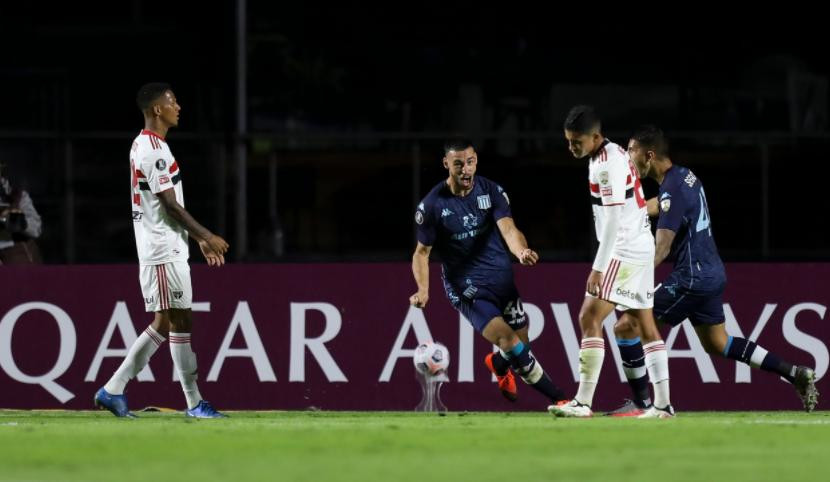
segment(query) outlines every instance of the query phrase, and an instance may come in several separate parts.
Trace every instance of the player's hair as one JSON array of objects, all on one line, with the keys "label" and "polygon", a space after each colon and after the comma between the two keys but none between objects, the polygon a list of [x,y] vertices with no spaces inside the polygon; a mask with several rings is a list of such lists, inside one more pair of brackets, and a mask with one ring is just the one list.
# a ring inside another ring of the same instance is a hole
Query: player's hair
[{"label": "player's hair", "polygon": [[653,125],[642,125],[637,128],[631,136],[631,139],[635,140],[639,144],[646,149],[654,151],[658,158],[664,158],[669,156],[669,142],[664,133],[661,129]]},{"label": "player's hair", "polygon": [[468,138],[460,136],[455,136],[457,137],[452,137],[446,140],[445,141],[443,146],[445,155],[450,151],[462,151],[470,147],[474,147],[472,142]]},{"label": "player's hair", "polygon": [[153,83],[147,83],[139,88],[136,98],[138,108],[143,112],[150,108],[154,101],[161,97],[167,90],[172,90],[170,85],[166,83],[155,82]]},{"label": "player's hair", "polygon": [[589,133],[594,130],[601,131],[601,122],[600,118],[592,106],[584,105],[578,105],[571,108],[564,122],[564,129],[580,134],[584,134]]}]

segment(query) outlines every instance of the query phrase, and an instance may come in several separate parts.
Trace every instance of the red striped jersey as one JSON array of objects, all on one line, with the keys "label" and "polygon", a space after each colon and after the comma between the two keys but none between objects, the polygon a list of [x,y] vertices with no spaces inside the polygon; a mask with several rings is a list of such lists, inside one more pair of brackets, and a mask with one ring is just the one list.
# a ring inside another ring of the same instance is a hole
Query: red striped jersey
[{"label": "red striped jersey", "polygon": [[606,139],[597,152],[590,157],[589,166],[589,189],[594,217],[596,236],[599,241],[607,220],[607,206],[622,205],[622,213],[613,251],[613,256],[622,260],[638,262],[653,261],[654,251],[654,239],[652,235],[643,192],[637,172],[626,151],[618,145]]},{"label": "red striped jersey", "polygon": [[173,188],[178,204],[184,206],[183,190],[180,169],[164,138],[149,130],[142,130],[134,140],[130,153],[130,162],[132,193],[132,205],[134,228],[138,257],[141,265],[155,265],[176,261],[187,260],[189,256],[188,235],[184,227],[168,215],[157,196],[161,192]]}]

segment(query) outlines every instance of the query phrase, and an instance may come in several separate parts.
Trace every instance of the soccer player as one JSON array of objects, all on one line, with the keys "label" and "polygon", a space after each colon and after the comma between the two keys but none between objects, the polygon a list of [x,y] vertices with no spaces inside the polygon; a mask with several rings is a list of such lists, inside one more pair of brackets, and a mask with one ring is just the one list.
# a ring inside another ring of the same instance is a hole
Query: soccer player
[{"label": "soccer player", "polygon": [[508,196],[501,186],[476,174],[478,156],[472,144],[468,139],[456,138],[445,142],[443,163],[449,177],[437,184],[418,205],[415,215],[418,242],[411,262],[417,290],[409,299],[411,305],[424,308],[429,300],[429,257],[434,248],[442,259],[442,275],[445,292],[452,306],[466,317],[476,330],[500,351],[486,355],[485,363],[490,371],[496,375],[500,391],[510,401],[517,400],[517,386],[511,368],[528,384],[554,403],[562,401],[565,397],[563,392],[555,386],[531,351],[528,338],[528,321],[514,282],[511,260],[505,246],[524,265],[532,266],[539,260],[538,254],[529,248],[526,239],[513,220]]},{"label": "soccer player", "polygon": [[575,106],[570,111],[564,123],[564,132],[571,152],[576,159],[588,159],[590,195],[599,247],[586,283],[586,294],[579,316],[582,338],[579,358],[580,382],[576,395],[569,403],[549,406],[549,412],[562,417],[591,417],[593,413],[591,408],[604,357],[605,348],[602,336],[602,322],[616,308],[623,312],[621,318],[639,327],[644,341],[645,363],[654,385],[655,403],[640,417],[647,418],[667,418],[675,416],[669,397],[669,377],[667,353],[652,314],[654,241],[638,176],[625,150],[602,136],[600,118],[591,106]]},{"label": "soccer player", "polygon": [[165,139],[169,128],[178,126],[180,107],[170,86],[163,83],[151,83],[140,87],[137,96],[137,103],[144,116],[145,126],[133,142],[130,154],[130,164],[132,187],[132,213],[140,270],[140,281],[146,312],[155,312],[154,320],[135,341],[119,368],[93,398],[97,407],[107,409],[118,417],[134,417],[128,408],[125,390],[127,383],[146,366],[150,358],[164,341],[169,338],[171,355],[187,402],[186,417],[217,418],[225,417],[202,398],[197,385],[197,359],[191,347],[191,314],[192,292],[190,278],[188,236],[195,238],[209,266],[222,266],[229,246],[226,241],[199,224],[184,208],[181,170]]},{"label": "soccer player", "polygon": [[[643,126],[636,131],[628,142],[628,153],[641,175],[655,179],[660,185],[658,197],[648,200],[649,216],[658,216],[654,265],[658,265],[670,255],[675,258],[673,271],[662,283],[655,293],[654,312],[657,321],[676,327],[688,317],[707,352],[745,363],[779,375],[792,383],[806,411],[813,411],[818,401],[814,371],[808,367],[792,365],[752,341],[727,335],[723,307],[723,295],[726,283],[725,271],[713,238],[708,204],[701,181],[687,168],[674,164],[669,156],[669,143],[661,129],[653,126]],[[608,415],[631,416],[644,412],[649,406],[646,372],[642,368],[643,349],[637,327],[622,320],[614,327],[625,372],[634,395],[633,399]]]}]

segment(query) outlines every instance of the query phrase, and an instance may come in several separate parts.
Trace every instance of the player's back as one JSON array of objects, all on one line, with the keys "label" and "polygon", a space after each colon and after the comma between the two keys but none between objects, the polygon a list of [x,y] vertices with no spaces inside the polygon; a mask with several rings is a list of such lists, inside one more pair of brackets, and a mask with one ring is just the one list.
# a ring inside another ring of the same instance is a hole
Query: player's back
[{"label": "player's back", "polygon": [[652,261],[654,253],[654,239],[652,235],[643,192],[639,179],[626,151],[616,144],[606,139],[596,154],[591,157],[589,163],[589,185],[597,238],[599,241],[607,220],[606,206],[622,205],[622,209],[614,247],[614,256],[632,262]]},{"label": "player's back", "polygon": [[152,132],[144,130],[134,139],[130,153],[131,182],[132,190],[132,212],[137,250],[140,264],[145,265],[161,264],[176,261],[187,260],[189,256],[186,230],[167,214],[158,197],[159,193],[168,189],[174,189],[176,200],[180,205],[184,206],[183,190],[180,169],[164,139]]},{"label": "player's back", "polygon": [[701,182],[692,171],[685,167],[673,165],[667,172],[659,191],[659,210],[658,229],[669,229],[675,232],[670,254],[675,260],[673,276],[688,282],[691,288],[707,289],[707,284],[719,285],[725,282],[725,271],[717,250],[712,232],[711,221],[704,189]]}]

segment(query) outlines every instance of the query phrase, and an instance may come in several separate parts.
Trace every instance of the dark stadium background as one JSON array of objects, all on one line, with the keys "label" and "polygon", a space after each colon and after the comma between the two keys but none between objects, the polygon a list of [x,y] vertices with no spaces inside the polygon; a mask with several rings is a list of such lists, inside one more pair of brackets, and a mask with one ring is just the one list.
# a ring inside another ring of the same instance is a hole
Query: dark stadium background
[{"label": "dark stadium background", "polygon": [[[188,207],[204,223],[228,238],[236,261],[406,261],[414,244],[412,214],[416,201],[441,179],[441,138],[461,132],[475,140],[480,157],[479,174],[499,181],[511,195],[516,222],[545,260],[589,261],[594,245],[584,163],[569,158],[560,125],[570,105],[591,102],[604,114],[606,134],[622,145],[633,128],[644,121],[661,125],[673,139],[673,159],[692,168],[706,185],[716,239],[726,260],[828,260],[825,238],[814,233],[827,203],[824,191],[828,146],[828,64],[820,25],[803,11],[797,21],[761,12],[724,18],[721,11],[666,12],[662,18],[631,11],[609,12],[598,4],[572,10],[532,11],[505,7],[394,5],[373,8],[308,6],[303,2],[248,2],[245,34],[246,130],[240,134],[237,118],[237,38],[235,2],[154,3],[135,1],[0,5],[0,73],[4,112],[0,119],[0,154],[14,180],[29,190],[45,222],[40,245],[47,263],[134,263],[135,254],[128,198],[128,148],[143,121],[133,103],[137,86],[148,81],[170,81],[183,108],[180,128],[169,134],[170,145],[183,170]],[[238,163],[242,145],[246,163]]]}]

